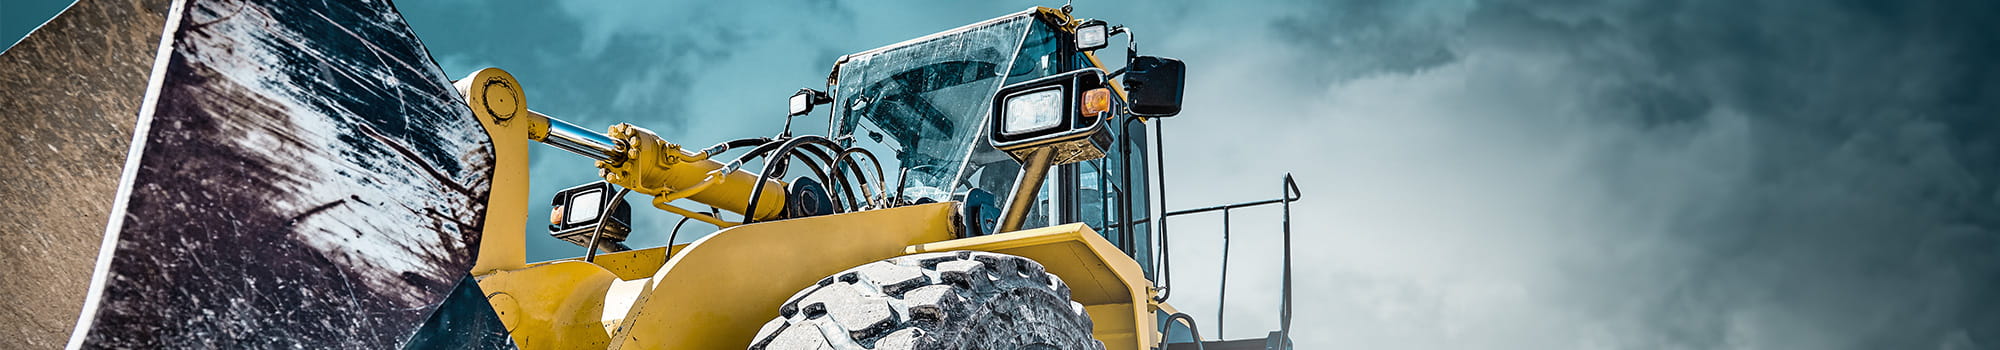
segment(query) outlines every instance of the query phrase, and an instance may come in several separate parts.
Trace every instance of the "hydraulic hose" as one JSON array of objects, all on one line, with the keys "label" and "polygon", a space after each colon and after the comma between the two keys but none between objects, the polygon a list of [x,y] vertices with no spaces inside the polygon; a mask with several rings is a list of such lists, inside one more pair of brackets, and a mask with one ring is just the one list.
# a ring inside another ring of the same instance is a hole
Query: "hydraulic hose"
[{"label": "hydraulic hose", "polygon": [[[872,199],[881,198],[884,190],[880,181],[883,174],[880,162],[870,151],[859,147],[852,147],[839,153],[835,158],[836,175],[840,172],[842,162],[846,161],[847,168],[852,170],[861,184],[860,187],[870,200],[864,201],[871,205],[876,205]],[[857,154],[863,156],[873,163],[876,176],[878,181],[868,181],[867,175],[855,161],[848,161],[849,157]],[[847,186],[846,177],[837,175],[842,181],[842,186]],[[851,192],[847,194],[851,204],[853,195]],[[868,187],[872,184],[873,188]]]},{"label": "hydraulic hose", "polygon": [[[766,181],[761,180],[769,179],[774,175],[783,174],[776,171],[782,169],[790,158],[788,154],[793,152],[798,146],[810,143],[816,144],[825,143],[821,146],[838,147],[822,136],[807,135],[791,138],[780,144],[772,155],[766,158],[766,164],[759,177],[760,181],[755,184],[751,193],[761,193]],[[747,210],[754,213],[760,203],[761,196],[752,196],[747,204]],[[755,217],[745,217],[742,224],[749,224],[755,221]]]},{"label": "hydraulic hose", "polygon": [[758,137],[753,138],[746,138],[722,142],[699,151],[698,154],[706,154],[712,156],[720,154],[736,148],[752,147],[761,146],[771,142],[771,138]]},{"label": "hydraulic hose", "polygon": [[616,195],[611,198],[610,202],[598,215],[598,220],[593,229],[584,261],[589,262],[594,261],[594,257],[598,251],[601,235],[611,213],[615,212],[620,202],[618,199],[621,198],[630,192],[630,188],[620,188]]},{"label": "hydraulic hose", "polygon": [[[818,143],[808,143],[802,145],[802,148],[797,148],[802,154],[811,156],[805,164],[814,171],[817,180],[826,186],[833,186],[836,179],[832,176],[838,173],[839,169],[833,165],[834,159],[831,155],[832,147],[830,146]],[[832,168],[830,172],[820,167],[820,163]],[[786,169],[786,165],[782,165],[779,170],[782,174]],[[790,164],[788,159],[785,164]],[[812,161],[817,159],[818,163]]]}]

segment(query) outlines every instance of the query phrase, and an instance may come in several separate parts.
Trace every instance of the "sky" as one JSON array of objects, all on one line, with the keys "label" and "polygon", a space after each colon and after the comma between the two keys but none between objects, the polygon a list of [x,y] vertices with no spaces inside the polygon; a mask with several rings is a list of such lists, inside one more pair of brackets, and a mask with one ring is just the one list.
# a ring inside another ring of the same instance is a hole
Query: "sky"
[{"label": "sky", "polygon": [[[1164,122],[1168,208],[1179,209],[1276,197],[1281,175],[1295,174],[1306,197],[1294,207],[1295,339],[1300,348],[1457,349],[2000,349],[2000,68],[2000,3],[1985,1],[1334,0],[1170,1],[1079,1],[1076,14],[1133,27],[1142,53],[1182,58],[1189,66],[1185,113]],[[776,133],[782,125],[785,98],[799,87],[821,88],[834,58],[1050,2],[815,1],[623,1],[557,2],[437,0],[397,2],[438,63],[453,77],[487,66],[505,67],[525,84],[529,107],[591,128],[631,121],[687,146]],[[1256,337],[1277,327],[1277,210],[1254,209],[1235,212],[1224,338]],[[1204,217],[1172,221],[1173,304],[1197,317],[1206,336],[1215,337],[1220,220]],[[594,171],[572,156],[537,147],[534,198],[594,179]],[[531,260],[574,256],[582,248],[531,234]],[[670,229],[672,217],[637,211],[640,228]],[[661,245],[667,238],[638,234],[634,246]]]},{"label": "sky", "polygon": [[0,52],[10,47],[30,32],[74,2],[70,0],[6,0],[0,2]]}]

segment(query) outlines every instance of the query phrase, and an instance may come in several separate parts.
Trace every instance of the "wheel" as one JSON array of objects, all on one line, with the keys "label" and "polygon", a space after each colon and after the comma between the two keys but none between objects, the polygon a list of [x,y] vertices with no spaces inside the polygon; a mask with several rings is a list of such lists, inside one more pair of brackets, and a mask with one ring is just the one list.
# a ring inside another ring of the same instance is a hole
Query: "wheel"
[{"label": "wheel", "polygon": [[796,293],[779,306],[780,316],[763,325],[749,349],[879,349],[972,349],[1103,350],[1103,344],[1091,337],[1092,324],[1082,305],[1071,300],[1069,287],[1035,261],[1017,256],[983,252],[961,251],[910,255],[862,265],[830,276]]}]

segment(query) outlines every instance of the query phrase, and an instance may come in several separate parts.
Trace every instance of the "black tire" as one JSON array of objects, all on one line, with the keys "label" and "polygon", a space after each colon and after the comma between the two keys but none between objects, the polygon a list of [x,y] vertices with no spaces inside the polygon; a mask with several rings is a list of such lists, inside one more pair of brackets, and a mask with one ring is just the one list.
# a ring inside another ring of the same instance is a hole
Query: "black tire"
[{"label": "black tire", "polygon": [[983,252],[961,251],[910,255],[862,265],[828,277],[796,293],[779,307],[780,316],[763,325],[749,349],[847,349],[891,350],[974,349],[1103,350],[1103,344],[1091,337],[1092,323],[1082,305],[1071,300],[1068,286],[1038,263],[1023,257]]}]

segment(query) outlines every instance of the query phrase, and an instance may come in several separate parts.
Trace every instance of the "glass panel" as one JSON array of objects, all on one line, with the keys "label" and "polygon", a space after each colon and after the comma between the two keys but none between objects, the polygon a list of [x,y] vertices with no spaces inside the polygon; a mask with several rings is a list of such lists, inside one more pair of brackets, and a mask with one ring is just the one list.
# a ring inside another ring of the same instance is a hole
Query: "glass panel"
[{"label": "glass panel", "polygon": [[571,224],[587,222],[596,220],[604,200],[602,191],[591,191],[573,196],[570,202],[571,208],[568,209],[566,222]]},{"label": "glass panel", "polygon": [[[954,195],[977,187],[996,195],[998,203],[1006,203],[1020,166],[1008,156],[986,145],[985,133],[993,94],[1002,86],[1064,72],[1061,37],[1026,12],[959,31],[951,32],[906,45],[854,55],[839,68],[834,102],[835,134],[845,137],[843,141],[881,155],[884,169],[893,169],[888,188],[901,189],[905,198],[950,201]],[[1024,227],[1047,226],[1049,197],[1040,198]],[[1053,192],[1052,184],[1047,184],[1042,195]]]},{"label": "glass panel", "polygon": [[1110,170],[1108,158],[1078,163],[1078,171],[1076,192],[1078,215],[1079,220],[1097,231],[1115,244],[1122,244],[1121,228],[1117,224],[1119,188],[1115,181],[1118,176]]},{"label": "glass panel", "polygon": [[1155,278],[1152,257],[1150,209],[1150,188],[1148,169],[1148,155],[1151,149],[1148,142],[1147,123],[1122,119],[1117,123],[1119,151],[1114,152],[1111,159],[1125,169],[1120,179],[1125,183],[1119,188],[1126,188],[1128,196],[1126,206],[1129,215],[1128,224],[1132,227],[1127,232],[1132,235],[1132,246],[1127,249],[1135,260],[1139,261],[1148,278]]}]

